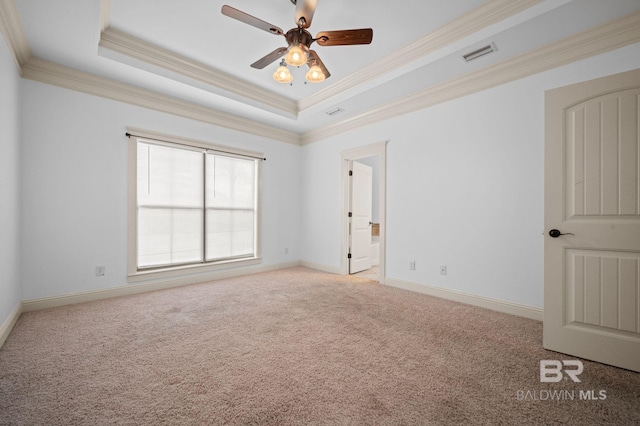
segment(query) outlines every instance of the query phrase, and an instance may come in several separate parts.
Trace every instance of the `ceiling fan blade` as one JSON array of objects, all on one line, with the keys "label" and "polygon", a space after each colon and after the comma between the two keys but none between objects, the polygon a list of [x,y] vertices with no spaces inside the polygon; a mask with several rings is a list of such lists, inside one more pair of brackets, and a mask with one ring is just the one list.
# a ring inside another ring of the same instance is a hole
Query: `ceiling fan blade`
[{"label": "ceiling fan blade", "polygon": [[286,54],[288,47],[282,47],[276,49],[262,58],[250,65],[253,68],[262,69],[273,62]]},{"label": "ceiling fan blade", "polygon": [[351,45],[370,44],[373,36],[373,31],[370,27],[366,29],[338,30],[339,31],[325,31],[321,32],[316,35],[316,41],[320,46]]},{"label": "ceiling fan blade", "polygon": [[[295,23],[303,28],[308,28],[310,27],[317,4],[317,0],[297,0],[296,4]],[[301,23],[301,18],[303,20]]]},{"label": "ceiling fan blade", "polygon": [[317,65],[322,71],[325,76],[325,78],[329,78],[331,74],[329,72],[319,57],[317,53],[313,50],[309,50],[309,55],[310,59],[307,63],[310,67],[313,65]]},{"label": "ceiling fan blade", "polygon": [[273,34],[280,35],[285,35],[282,29],[276,26],[255,17],[232,7],[224,5],[221,10],[222,14],[230,17],[245,23]]}]

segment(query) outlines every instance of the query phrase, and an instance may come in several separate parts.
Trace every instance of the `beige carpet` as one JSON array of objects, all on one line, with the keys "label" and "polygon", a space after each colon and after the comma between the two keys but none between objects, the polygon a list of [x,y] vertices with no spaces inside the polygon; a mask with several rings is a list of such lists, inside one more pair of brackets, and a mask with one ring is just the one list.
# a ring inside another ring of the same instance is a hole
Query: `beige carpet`
[{"label": "beige carpet", "polygon": [[[0,424],[20,425],[183,424],[267,424],[271,425],[346,424],[506,424],[608,424],[625,425],[640,424],[640,374],[585,361],[582,382],[539,383],[539,360],[572,358],[541,349],[541,323],[384,286],[358,277],[330,275],[301,267],[239,278],[23,314],[0,352]],[[606,391],[606,400],[579,400],[579,390]],[[575,400],[548,400],[549,390],[561,391],[566,396],[575,391]],[[531,396],[546,400],[518,399],[519,392]]]}]

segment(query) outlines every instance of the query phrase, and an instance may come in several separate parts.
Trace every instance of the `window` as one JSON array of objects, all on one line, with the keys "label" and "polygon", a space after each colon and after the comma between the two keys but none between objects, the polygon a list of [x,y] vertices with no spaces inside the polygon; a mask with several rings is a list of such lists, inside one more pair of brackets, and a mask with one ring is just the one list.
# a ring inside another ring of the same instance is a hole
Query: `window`
[{"label": "window", "polygon": [[[135,182],[130,182],[130,196],[129,276],[133,276],[194,268],[215,269],[221,265],[259,261],[259,182],[261,157],[226,148],[212,148],[202,144],[166,142],[153,138],[131,135],[129,156],[135,155],[135,161],[130,157],[130,174],[135,176]],[[135,164],[135,174],[132,169]]]}]

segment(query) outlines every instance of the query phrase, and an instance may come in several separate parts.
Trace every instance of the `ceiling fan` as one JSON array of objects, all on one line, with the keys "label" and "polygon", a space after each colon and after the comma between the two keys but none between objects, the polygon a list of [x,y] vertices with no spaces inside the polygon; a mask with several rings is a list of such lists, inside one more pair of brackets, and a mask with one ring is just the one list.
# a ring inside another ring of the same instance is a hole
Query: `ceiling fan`
[{"label": "ceiling fan", "polygon": [[322,82],[331,75],[315,51],[310,49],[311,44],[316,42],[321,46],[329,46],[371,44],[373,33],[372,28],[329,31],[319,32],[314,39],[307,30],[311,25],[312,20],[317,4],[317,0],[290,0],[296,7],[294,18],[297,27],[291,29],[285,33],[281,28],[227,5],[223,6],[221,12],[225,15],[273,34],[284,36],[288,45],[276,49],[255,62],[250,66],[257,69],[262,69],[283,56],[285,56],[273,76],[276,81],[283,83],[289,83],[293,77],[285,65],[298,66],[306,64],[310,67],[305,79],[311,82],[316,83]]}]

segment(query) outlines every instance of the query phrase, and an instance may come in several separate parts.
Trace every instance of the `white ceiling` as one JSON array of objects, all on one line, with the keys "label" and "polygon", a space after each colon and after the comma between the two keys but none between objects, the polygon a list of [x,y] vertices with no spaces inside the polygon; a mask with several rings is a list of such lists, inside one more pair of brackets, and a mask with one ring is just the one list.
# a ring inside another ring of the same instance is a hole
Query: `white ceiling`
[{"label": "white ceiling", "polygon": [[[295,7],[290,0],[90,0],[15,0],[32,56],[96,75],[168,95],[285,130],[302,134],[351,119],[402,97],[514,57],[640,10],[640,0],[403,0],[319,0],[310,30],[313,36],[320,31],[371,27],[374,33],[372,44],[359,46],[313,46],[332,76],[321,84],[304,83],[304,68],[293,70],[294,85],[276,83],[271,77],[279,61],[261,70],[251,69],[250,64],[278,47],[287,46],[284,39],[220,14],[222,5],[227,4],[286,30],[293,28]],[[498,51],[466,64],[461,55],[493,42]],[[345,112],[329,117],[325,112],[338,106]],[[140,56],[140,45],[150,56]],[[120,46],[113,43],[116,39],[124,41]]]}]

